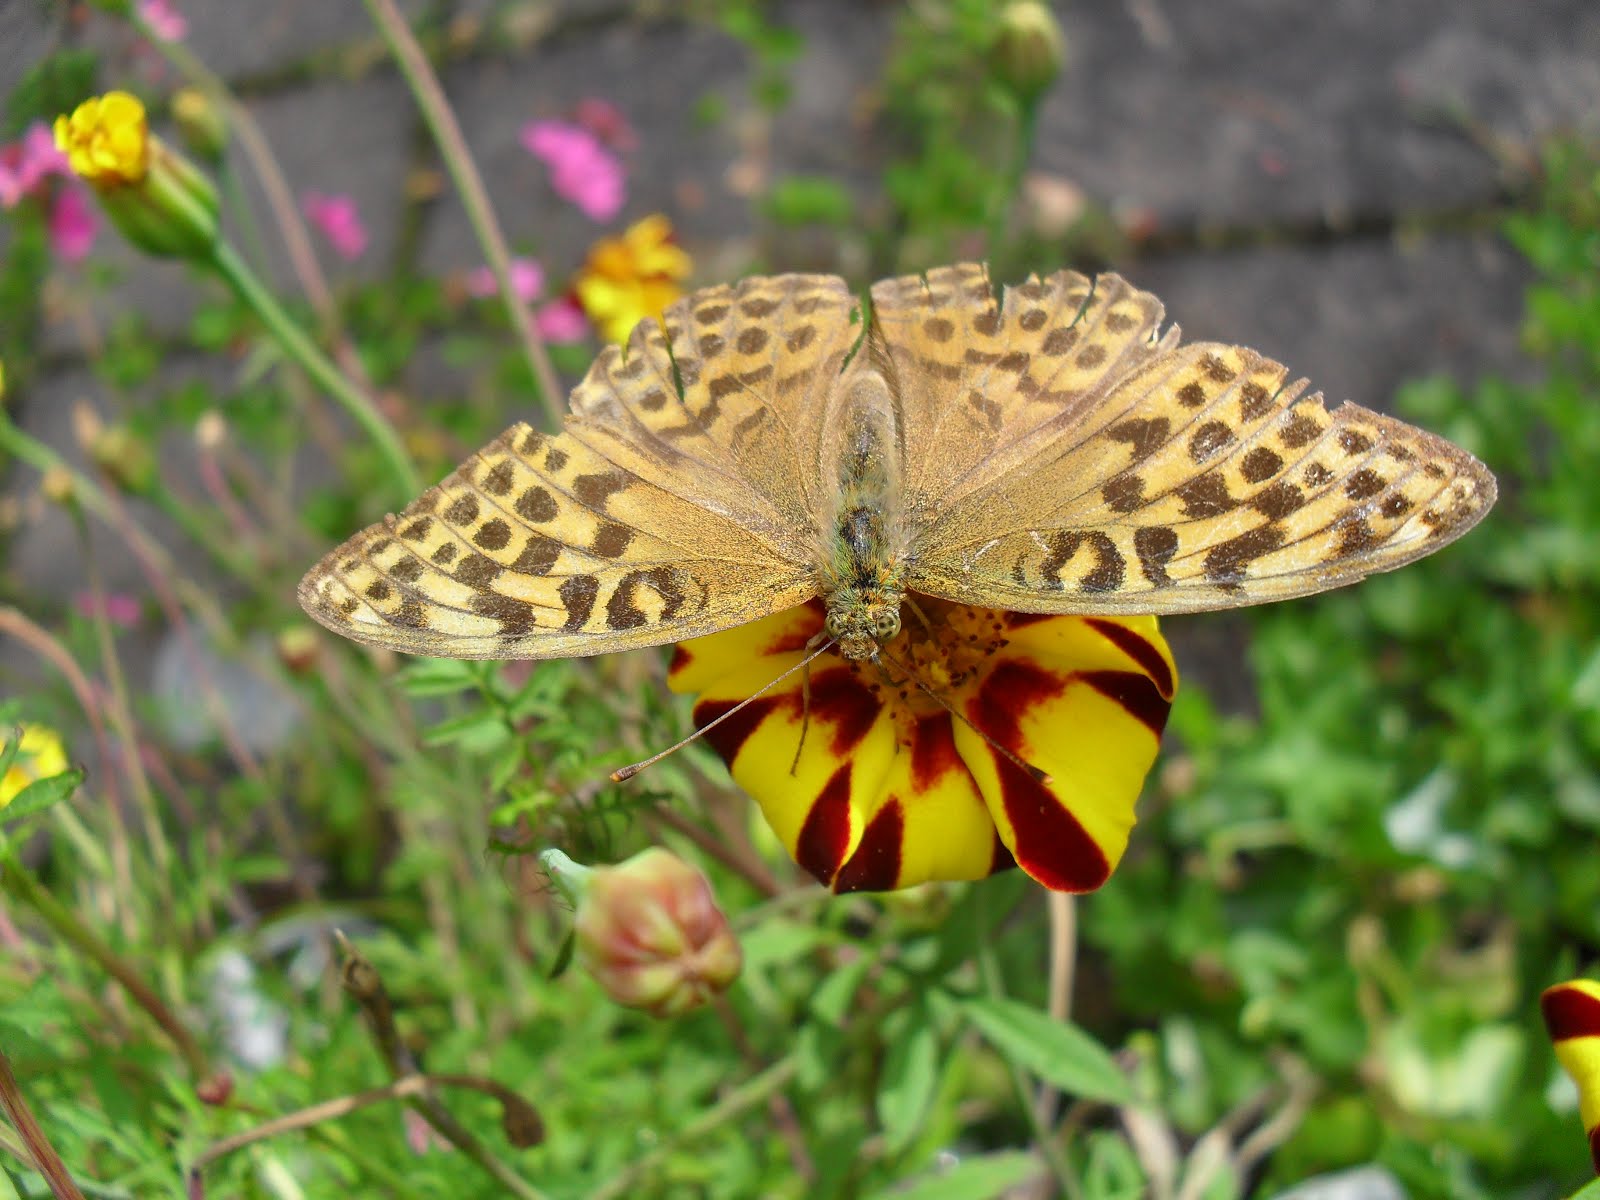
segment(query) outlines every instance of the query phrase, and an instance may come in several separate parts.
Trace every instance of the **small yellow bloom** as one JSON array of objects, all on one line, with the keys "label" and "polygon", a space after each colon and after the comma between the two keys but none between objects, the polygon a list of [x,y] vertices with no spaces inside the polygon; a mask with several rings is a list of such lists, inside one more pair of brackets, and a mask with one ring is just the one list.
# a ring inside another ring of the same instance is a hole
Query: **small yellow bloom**
[{"label": "small yellow bloom", "polygon": [[18,754],[0,782],[0,808],[5,807],[32,782],[62,774],[69,766],[60,737],[48,727],[36,724],[24,725]]},{"label": "small yellow bloom", "polygon": [[606,339],[622,343],[641,320],[657,317],[682,294],[681,282],[692,270],[692,259],[674,242],[671,222],[657,213],[632,225],[619,237],[603,239],[593,246],[586,262],[576,278],[575,289],[586,314]]},{"label": "small yellow bloom", "polygon": [[100,188],[139,183],[147,173],[149,157],[149,135],[145,108],[137,97],[123,91],[113,91],[85,101],[70,115],[58,116],[53,131],[57,146],[67,156],[73,172]]},{"label": "small yellow bloom", "polygon": [[1580,1098],[1580,1117],[1587,1133],[1596,1172],[1600,1174],[1600,982],[1580,979],[1550,987],[1541,996],[1541,1009],[1558,1061],[1577,1084]]},{"label": "small yellow bloom", "polygon": [[53,130],[57,146],[67,157],[73,172],[92,184],[107,215],[132,244],[156,256],[203,259],[214,253],[218,238],[218,201],[214,184],[191,162],[149,132],[144,105],[126,92],[112,92],[83,102],[71,114],[58,117]]}]

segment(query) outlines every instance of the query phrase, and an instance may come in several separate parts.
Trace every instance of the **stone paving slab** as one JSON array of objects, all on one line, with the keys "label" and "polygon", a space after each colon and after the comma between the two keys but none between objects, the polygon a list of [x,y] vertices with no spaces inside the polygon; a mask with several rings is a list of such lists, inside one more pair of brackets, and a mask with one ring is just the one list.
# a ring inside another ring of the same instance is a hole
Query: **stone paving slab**
[{"label": "stone paving slab", "polygon": [[1058,5],[1069,47],[1067,65],[1042,112],[1037,166],[1078,181],[1091,195],[1116,207],[1151,209],[1165,222],[1238,225],[1322,216],[1335,223],[1355,213],[1455,209],[1494,200],[1500,187],[1495,163],[1440,116],[1447,105],[1500,134],[1524,142],[1568,127],[1600,132],[1600,7],[1591,0],[1433,0],[1396,4],[1373,0],[1315,3],[1245,0],[1200,4],[1163,0],[1124,0],[1120,3]]}]

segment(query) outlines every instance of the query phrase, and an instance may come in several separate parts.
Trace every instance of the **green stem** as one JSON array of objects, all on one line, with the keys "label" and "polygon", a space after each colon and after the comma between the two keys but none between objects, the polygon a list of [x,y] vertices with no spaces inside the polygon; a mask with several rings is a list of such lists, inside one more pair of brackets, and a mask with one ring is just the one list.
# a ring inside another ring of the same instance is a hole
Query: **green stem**
[{"label": "green stem", "polygon": [[[1002,1052],[1018,1103],[1031,1128],[1036,1143],[1058,1183],[1063,1195],[1075,1200],[1081,1196],[1081,1191],[1062,1150],[1045,1126],[1037,1107],[1026,1073],[1009,1055]],[[995,956],[992,937],[982,937],[977,942],[977,960],[985,990],[993,999],[1006,999]],[[987,893],[980,891],[978,901],[980,906],[988,903]],[[980,921],[980,927],[986,927],[986,923]]]},{"label": "green stem", "polygon": [[422,491],[416,472],[395,430],[360,390],[356,388],[290,317],[245,261],[225,242],[217,242],[210,264],[263,322],[282,348],[353,418],[378,447],[404,499],[409,500]]},{"label": "green stem", "polygon": [[60,938],[118,982],[170,1038],[188,1067],[192,1078],[198,1083],[208,1080],[210,1076],[207,1060],[199,1044],[161,997],[107,944],[15,861],[0,861],[0,887],[34,910]]},{"label": "green stem", "polygon": [[471,226],[498,285],[512,327],[518,336],[554,428],[560,428],[563,417],[559,384],[545,347],[522,300],[516,294],[510,279],[510,260],[506,242],[459,125],[425,53],[392,0],[363,0],[372,19],[379,28],[428,125],[464,207]]}]

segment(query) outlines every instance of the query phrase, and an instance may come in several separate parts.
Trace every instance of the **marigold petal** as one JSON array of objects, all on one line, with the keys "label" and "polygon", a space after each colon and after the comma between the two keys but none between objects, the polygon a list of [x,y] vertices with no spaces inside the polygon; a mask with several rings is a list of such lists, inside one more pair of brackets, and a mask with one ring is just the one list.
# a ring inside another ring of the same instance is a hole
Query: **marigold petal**
[{"label": "marigold petal", "polygon": [[1559,1062],[1577,1084],[1580,1101],[1580,1118],[1588,1135],[1595,1169],[1600,1174],[1600,981],[1575,980],[1548,988],[1541,997],[1541,1010]]}]

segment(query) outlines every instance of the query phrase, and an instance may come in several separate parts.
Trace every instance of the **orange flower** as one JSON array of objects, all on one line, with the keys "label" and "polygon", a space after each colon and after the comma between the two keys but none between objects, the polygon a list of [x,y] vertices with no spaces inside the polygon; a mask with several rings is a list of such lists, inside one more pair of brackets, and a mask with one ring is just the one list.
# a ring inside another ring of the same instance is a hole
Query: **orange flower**
[{"label": "orange flower", "polygon": [[671,222],[657,213],[632,225],[620,237],[603,239],[593,246],[574,284],[579,301],[591,321],[607,339],[621,344],[641,320],[657,317],[683,294],[680,284],[692,270],[692,259],[674,242]]},{"label": "orange flower", "polygon": [[[975,608],[917,595],[915,603],[928,625],[908,607],[904,635],[886,645],[883,667],[826,653],[809,669],[809,710],[800,672],[706,734],[797,862],[835,892],[897,889],[932,880],[972,880],[1015,865],[1052,890],[1083,892],[1103,885],[1125,850],[1141,785],[1154,759],[1176,685],[1176,669],[1154,618],[1045,617]],[[669,680],[675,691],[700,693],[693,717],[704,726],[802,660],[807,642],[823,627],[824,607],[813,603],[678,646]],[[907,671],[949,706],[948,710],[918,687]],[[1043,783],[1017,761],[1049,775]]]},{"label": "orange flower", "polygon": [[1581,979],[1553,986],[1541,996],[1541,1010],[1559,1062],[1577,1084],[1580,1101],[1580,1117],[1588,1136],[1595,1171],[1600,1174],[1600,982]]}]

